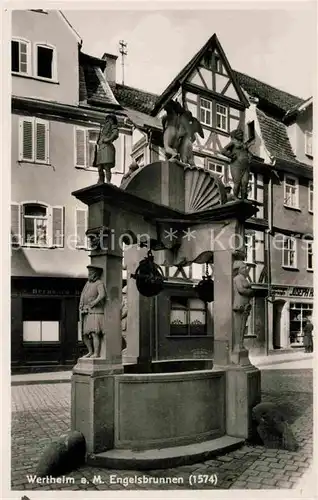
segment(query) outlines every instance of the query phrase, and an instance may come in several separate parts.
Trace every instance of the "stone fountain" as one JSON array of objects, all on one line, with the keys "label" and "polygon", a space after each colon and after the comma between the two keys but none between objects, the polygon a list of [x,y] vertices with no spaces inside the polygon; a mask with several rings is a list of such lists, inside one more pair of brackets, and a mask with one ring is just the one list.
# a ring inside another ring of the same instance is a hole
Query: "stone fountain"
[{"label": "stone fountain", "polygon": [[[242,200],[228,202],[223,184],[216,175],[204,169],[174,161],[162,161],[147,165],[131,173],[119,188],[111,184],[97,184],[77,191],[72,194],[88,206],[88,236],[94,244],[90,256],[91,264],[103,268],[102,279],[107,289],[108,299],[105,305],[105,334],[103,338],[100,359],[80,358],[72,372],[72,430],[80,431],[85,437],[90,464],[110,468],[152,469],[199,461],[217,453],[221,453],[239,446],[251,435],[251,410],[260,400],[260,371],[250,363],[247,350],[239,344],[233,326],[233,267],[237,259],[242,259],[245,220],[255,214],[257,209],[250,201]],[[152,313],[152,299],[139,296],[135,280],[130,277],[150,248],[157,264],[168,263],[173,265],[214,262],[214,360],[187,360],[152,362],[149,336],[146,326]],[[128,350],[135,355],[135,364],[123,365],[121,353],[122,243],[131,244],[126,258],[128,283]],[[195,238],[181,238],[185,231],[195,231]],[[175,238],[167,237],[173,230]]]}]

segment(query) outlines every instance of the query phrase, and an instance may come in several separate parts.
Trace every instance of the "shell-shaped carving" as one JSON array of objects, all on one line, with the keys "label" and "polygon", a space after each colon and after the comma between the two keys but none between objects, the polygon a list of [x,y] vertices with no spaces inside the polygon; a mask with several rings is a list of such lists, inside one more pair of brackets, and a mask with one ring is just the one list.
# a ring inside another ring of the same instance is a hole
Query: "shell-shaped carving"
[{"label": "shell-shaped carving", "polygon": [[185,166],[185,212],[188,213],[198,212],[208,210],[226,202],[226,193],[222,182],[216,174],[206,169],[189,166]]}]

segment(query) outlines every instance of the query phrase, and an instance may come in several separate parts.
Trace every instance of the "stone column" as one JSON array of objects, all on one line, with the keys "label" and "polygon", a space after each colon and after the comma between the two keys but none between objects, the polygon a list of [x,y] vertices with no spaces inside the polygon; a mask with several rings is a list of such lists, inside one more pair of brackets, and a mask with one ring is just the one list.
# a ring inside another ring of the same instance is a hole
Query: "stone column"
[{"label": "stone column", "polygon": [[102,240],[102,248],[97,248],[92,251],[90,256],[91,264],[103,268],[102,280],[108,293],[104,311],[105,333],[103,337],[100,358],[80,358],[73,369],[72,382],[72,400],[71,417],[72,429],[82,432],[86,440],[87,451],[91,453],[101,452],[114,446],[114,424],[115,402],[114,386],[115,376],[123,372],[121,357],[121,335],[122,273],[122,251],[116,244],[113,249],[107,235]]},{"label": "stone column", "polygon": [[260,371],[250,363],[247,350],[238,351],[235,347],[234,341],[232,304],[233,300],[233,257],[238,249],[234,243],[236,234],[241,234],[242,229],[236,220],[232,220],[216,234],[213,242],[214,260],[214,368],[223,367],[226,371],[226,434],[247,439],[251,433],[251,408],[260,401]]}]

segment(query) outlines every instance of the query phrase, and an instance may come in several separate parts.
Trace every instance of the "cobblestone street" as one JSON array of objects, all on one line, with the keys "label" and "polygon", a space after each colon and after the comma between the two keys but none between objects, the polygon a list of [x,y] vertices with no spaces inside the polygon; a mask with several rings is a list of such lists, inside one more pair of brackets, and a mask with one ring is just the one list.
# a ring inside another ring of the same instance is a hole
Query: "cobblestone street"
[{"label": "cobblestone street", "polygon": [[[12,490],[41,490],[95,490],[118,489],[168,489],[191,488],[189,484],[189,476],[203,474],[208,478],[216,473],[217,485],[207,480],[207,484],[193,485],[192,488],[240,489],[260,489],[295,488],[310,466],[312,457],[312,397],[311,393],[262,393],[262,400],[277,402],[285,411],[296,437],[300,444],[300,450],[296,452],[277,450],[270,450],[263,447],[246,445],[238,450],[205,462],[166,470],[140,471],[120,471],[95,468],[85,466],[66,477],[75,479],[73,484],[38,485],[29,481],[27,476],[35,473],[35,468],[41,453],[47,444],[70,429],[70,396],[71,386],[68,382],[57,384],[27,385],[12,386]],[[179,484],[155,484],[158,478],[179,478]],[[142,478],[142,485],[135,478]],[[130,477],[132,482],[127,485]]]}]

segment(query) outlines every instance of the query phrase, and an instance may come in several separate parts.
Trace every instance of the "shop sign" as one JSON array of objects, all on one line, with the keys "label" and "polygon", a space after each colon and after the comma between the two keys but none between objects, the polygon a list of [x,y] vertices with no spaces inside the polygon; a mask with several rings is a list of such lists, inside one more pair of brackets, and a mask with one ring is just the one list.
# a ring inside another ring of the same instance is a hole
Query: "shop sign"
[{"label": "shop sign", "polygon": [[273,286],[272,289],[274,295],[279,296],[293,297],[304,298],[313,298],[314,294],[313,293],[313,288],[309,287],[289,287]]}]

